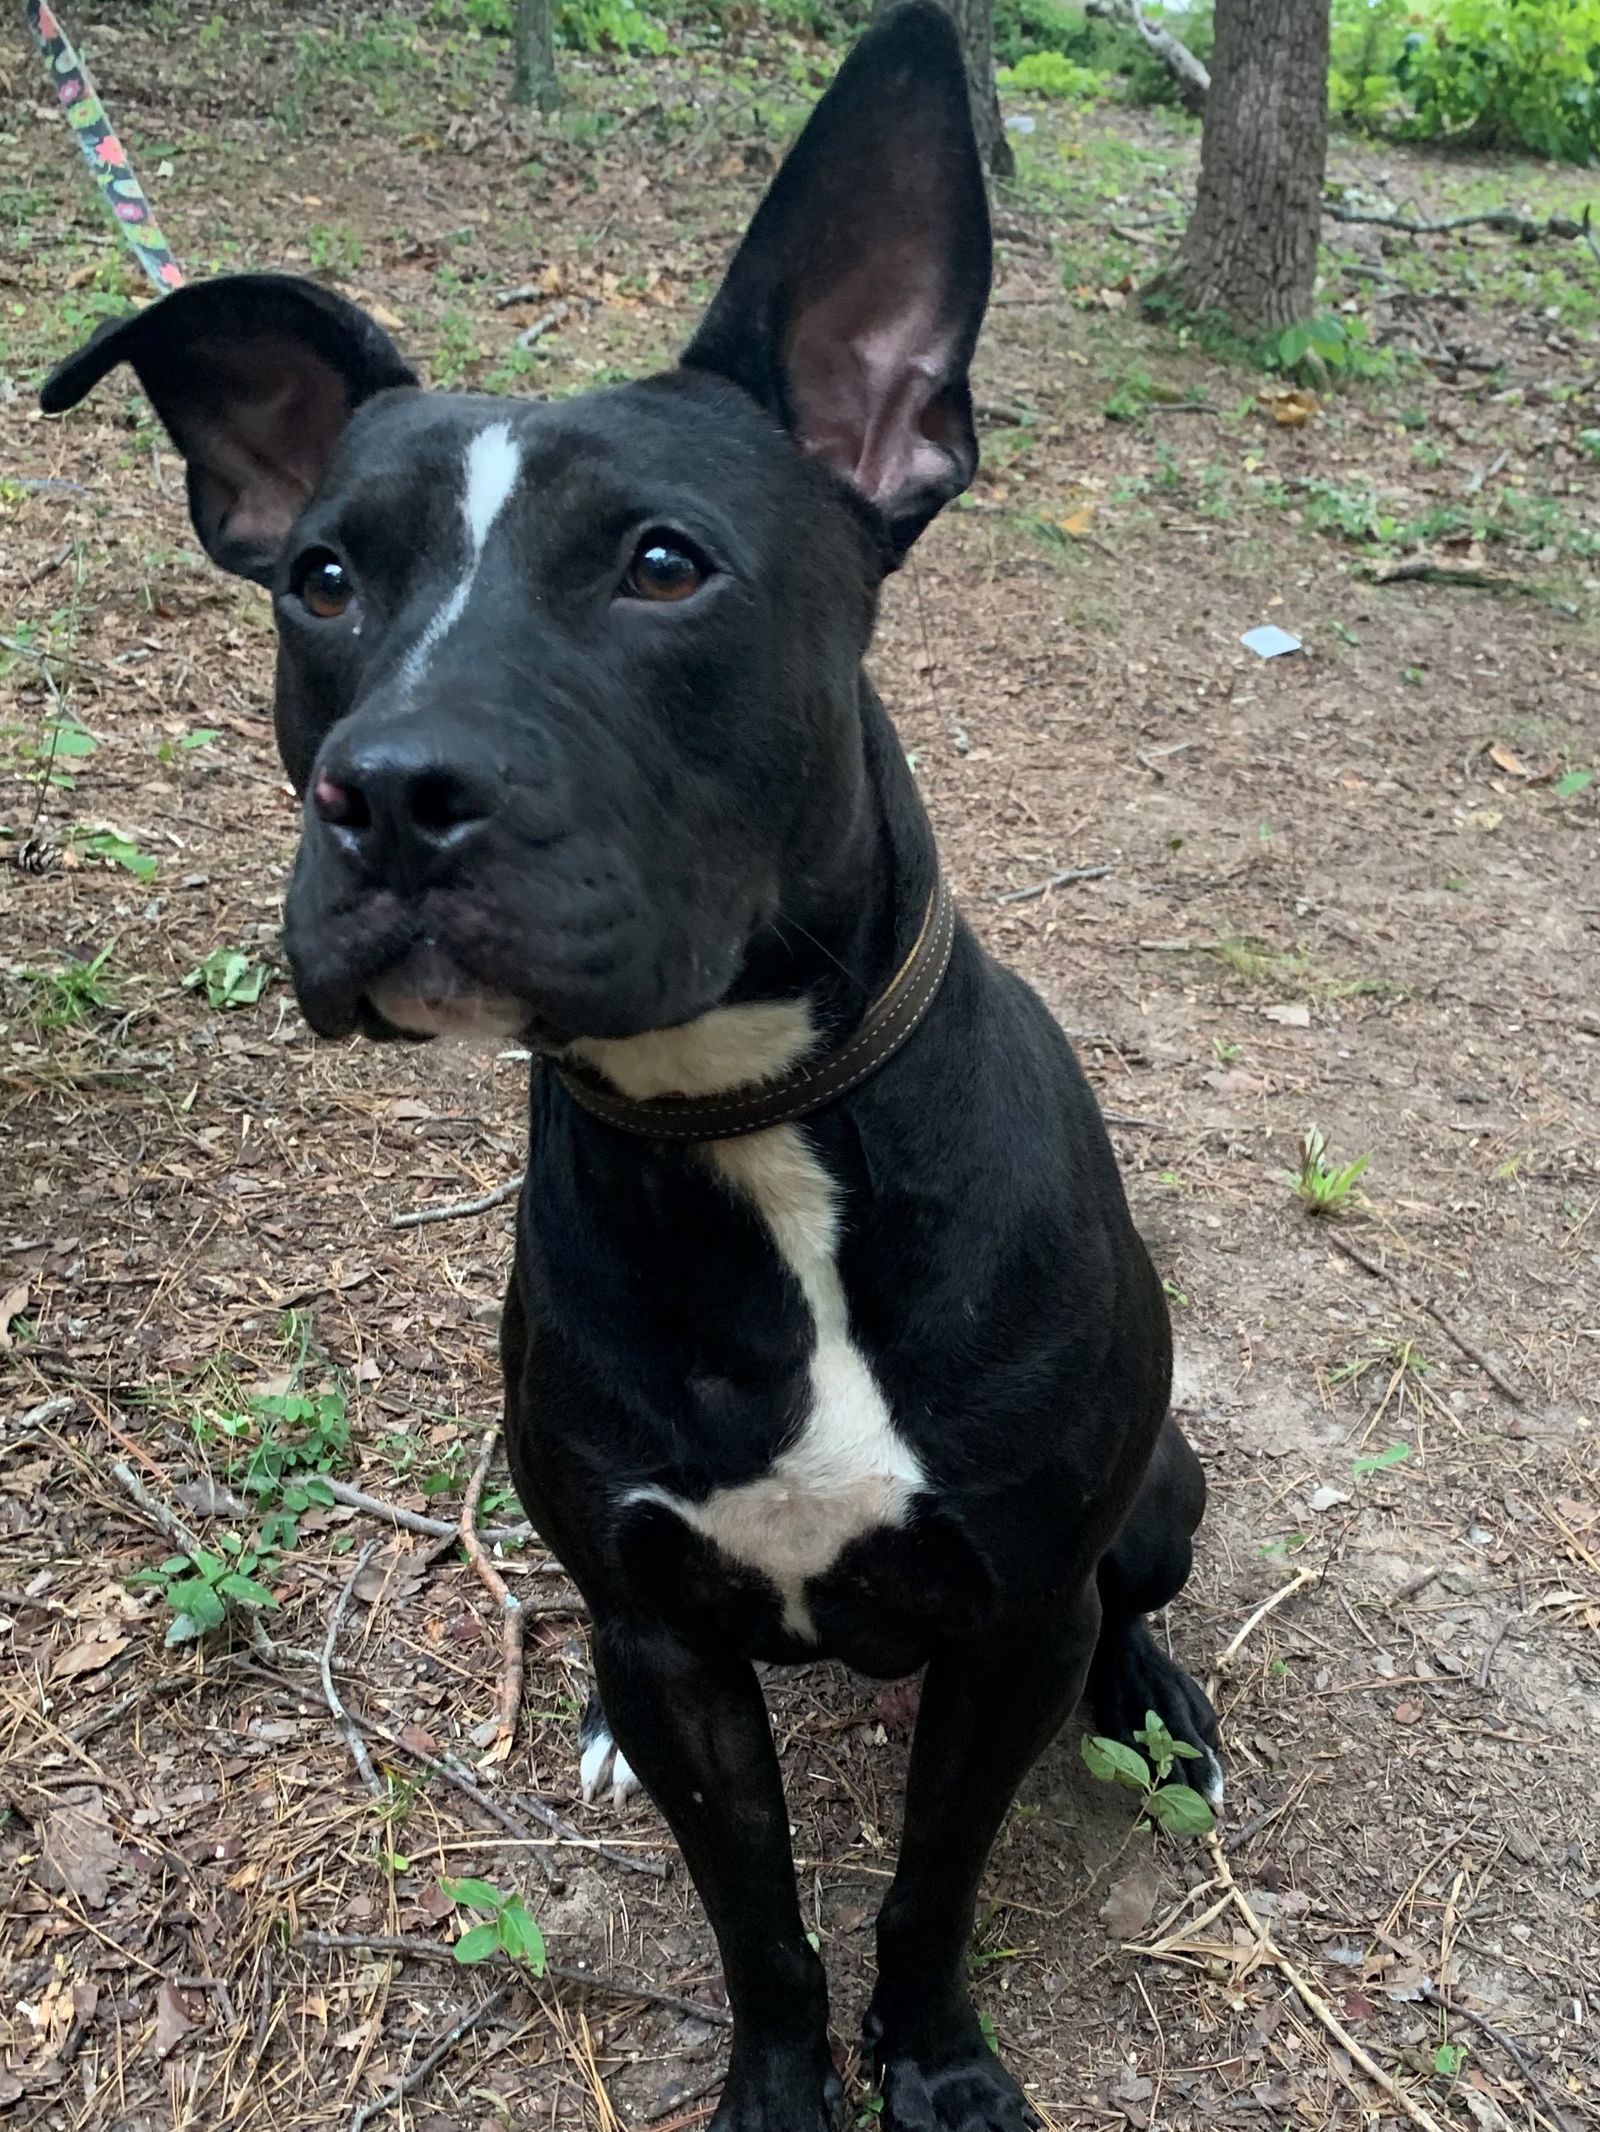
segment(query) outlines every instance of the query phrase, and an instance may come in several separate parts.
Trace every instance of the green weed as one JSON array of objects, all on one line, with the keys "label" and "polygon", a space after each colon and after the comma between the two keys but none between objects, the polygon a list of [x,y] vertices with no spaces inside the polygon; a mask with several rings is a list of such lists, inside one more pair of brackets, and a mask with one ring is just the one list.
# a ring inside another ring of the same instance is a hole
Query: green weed
[{"label": "green weed", "polygon": [[271,1574],[276,1562],[272,1552],[233,1533],[220,1534],[214,1551],[199,1549],[193,1561],[181,1554],[168,1558],[159,1568],[133,1572],[129,1585],[155,1587],[172,1614],[163,1643],[168,1647],[195,1640],[219,1628],[240,1608],[275,1609],[278,1603],[254,1573]]},{"label": "green weed", "polygon": [[42,1033],[85,1023],[93,1015],[111,1009],[115,1003],[111,985],[105,973],[116,942],[109,942],[90,962],[67,962],[52,971],[24,970],[18,973],[29,994],[25,1014],[31,1026]]},{"label": "green weed", "polygon": [[1342,1166],[1328,1161],[1328,1141],[1321,1129],[1313,1125],[1306,1128],[1299,1142],[1299,1168],[1283,1174],[1309,1213],[1324,1218],[1349,1212],[1357,1200],[1356,1187],[1372,1159],[1369,1152]]},{"label": "green weed", "polygon": [[231,1010],[253,1005],[259,1001],[271,975],[270,967],[242,948],[216,948],[183,981],[187,989],[203,988],[208,1005],[215,1010]]},{"label": "green weed", "polygon": [[1119,1741],[1102,1736],[1084,1735],[1081,1746],[1084,1761],[1095,1778],[1131,1789],[1141,1797],[1142,1828],[1156,1823],[1171,1834],[1203,1835],[1214,1827],[1214,1813],[1200,1793],[1186,1784],[1168,1782],[1177,1760],[1203,1760],[1200,1750],[1170,1734],[1157,1712],[1147,1711],[1145,1725],[1132,1734],[1146,1752],[1141,1753]]},{"label": "green weed", "polygon": [[545,1974],[546,1952],[542,1934],[519,1892],[503,1890],[481,1880],[471,1878],[456,1880],[440,1877],[439,1887],[451,1900],[475,1912],[486,1913],[486,1921],[473,1925],[455,1942],[452,1951],[457,1962],[471,1967],[501,1952],[523,1966],[536,1978]]}]

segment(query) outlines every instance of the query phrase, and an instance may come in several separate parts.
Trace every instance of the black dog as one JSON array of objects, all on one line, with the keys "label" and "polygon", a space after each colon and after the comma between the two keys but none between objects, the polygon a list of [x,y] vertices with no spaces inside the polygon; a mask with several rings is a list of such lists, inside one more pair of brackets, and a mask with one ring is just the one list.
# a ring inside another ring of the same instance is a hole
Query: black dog
[{"label": "black dog", "polygon": [[1009,2132],[1029,2116],[969,2005],[963,1960],[985,1855],[1023,1775],[1087,1688],[1100,1728],[1127,1738],[1151,1708],[1203,1753],[1191,1781],[1218,1788],[1213,1714],[1143,1625],[1185,1582],[1205,1492],[1196,1459],[1168,1419],[1168,1318],[1090,1092],[1049,1014],[953,917],[908,765],[861,669],[881,580],[976,466],[967,370],[987,295],[990,235],[959,53],[944,14],[925,0],[891,15],[849,58],[778,176],[679,370],[555,405],[426,392],[369,319],[311,283],[252,275],[189,288],[98,334],[44,389],[55,412],[128,360],[186,458],[194,523],[219,564],[273,587],[281,636],[276,717],[284,760],[308,802],[286,933],[305,1015],[325,1036],[516,1032],[543,1053],[503,1340],[509,1455],[527,1509],[588,1600],[603,1718],[590,1725],[585,1777],[637,1769],[679,1841],[719,1940],[736,2027],[718,2132],[816,2132],[838,2111],[822,1968],[801,1926],[778,1763],[752,1661],[833,1657],[880,1676],[925,1668],[898,1870],[878,1920],[879,1975],[869,2019],[887,2126]]}]

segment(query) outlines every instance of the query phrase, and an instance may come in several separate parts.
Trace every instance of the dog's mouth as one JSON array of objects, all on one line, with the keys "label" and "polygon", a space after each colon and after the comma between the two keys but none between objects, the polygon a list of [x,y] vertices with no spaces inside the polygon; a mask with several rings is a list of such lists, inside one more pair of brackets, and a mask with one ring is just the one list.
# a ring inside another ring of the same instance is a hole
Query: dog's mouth
[{"label": "dog's mouth", "polygon": [[525,1033],[530,1009],[514,996],[484,986],[445,950],[431,943],[413,948],[366,987],[365,1002],[387,1027],[413,1038],[450,1038],[463,1041],[504,1039]]}]

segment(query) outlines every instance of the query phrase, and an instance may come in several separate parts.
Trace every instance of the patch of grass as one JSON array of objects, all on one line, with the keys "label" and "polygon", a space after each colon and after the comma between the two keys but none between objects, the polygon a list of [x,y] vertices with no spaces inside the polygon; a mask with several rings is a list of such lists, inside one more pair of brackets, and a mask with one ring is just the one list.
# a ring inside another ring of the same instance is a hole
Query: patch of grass
[{"label": "patch of grass", "polygon": [[24,1014],[31,1027],[42,1033],[79,1025],[115,1006],[114,992],[106,971],[116,943],[110,942],[89,962],[67,962],[50,972],[24,968],[18,974],[27,994]]},{"label": "patch of grass", "polygon": [[1333,1164],[1328,1158],[1328,1139],[1320,1128],[1308,1125],[1300,1139],[1298,1168],[1282,1174],[1310,1214],[1323,1218],[1349,1213],[1358,1202],[1357,1186],[1372,1159],[1369,1151],[1347,1164]]}]

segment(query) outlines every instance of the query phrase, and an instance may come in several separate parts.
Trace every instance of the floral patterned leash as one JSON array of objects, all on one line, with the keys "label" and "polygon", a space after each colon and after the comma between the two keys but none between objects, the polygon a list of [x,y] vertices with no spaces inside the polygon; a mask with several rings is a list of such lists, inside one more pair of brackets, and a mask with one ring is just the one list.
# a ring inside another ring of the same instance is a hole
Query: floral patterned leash
[{"label": "floral patterned leash", "polygon": [[116,221],[124,239],[148,277],[163,292],[182,285],[184,277],[156,223],[149,204],[83,62],[51,8],[41,0],[26,0],[25,17],[46,61],[57,98],[87,160],[101,196]]}]

